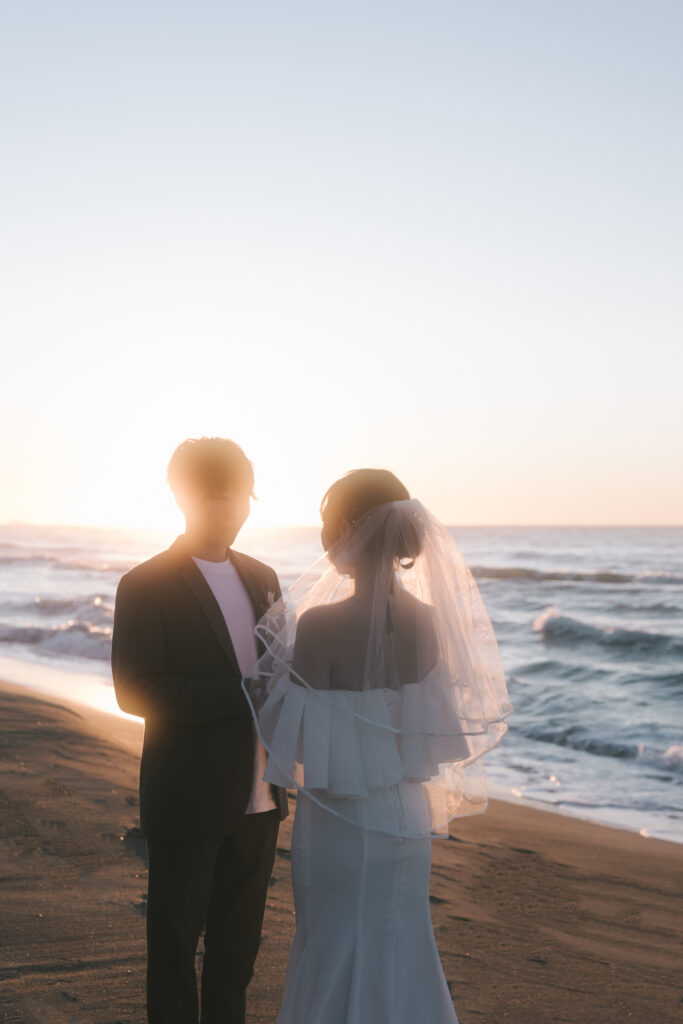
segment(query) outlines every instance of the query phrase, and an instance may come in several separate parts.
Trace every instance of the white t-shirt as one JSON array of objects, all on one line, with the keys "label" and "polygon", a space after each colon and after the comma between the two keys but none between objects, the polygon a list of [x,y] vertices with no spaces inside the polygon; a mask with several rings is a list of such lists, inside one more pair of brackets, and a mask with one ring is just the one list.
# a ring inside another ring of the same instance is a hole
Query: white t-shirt
[{"label": "white t-shirt", "polygon": [[[255,618],[252,604],[240,577],[229,558],[222,562],[216,562],[193,558],[214,594],[223,614],[233,645],[240,670],[243,675],[254,666],[258,656],[254,632]],[[246,813],[257,813],[277,808],[268,784],[263,779],[267,758],[265,749],[255,732],[255,755],[252,791]]]}]

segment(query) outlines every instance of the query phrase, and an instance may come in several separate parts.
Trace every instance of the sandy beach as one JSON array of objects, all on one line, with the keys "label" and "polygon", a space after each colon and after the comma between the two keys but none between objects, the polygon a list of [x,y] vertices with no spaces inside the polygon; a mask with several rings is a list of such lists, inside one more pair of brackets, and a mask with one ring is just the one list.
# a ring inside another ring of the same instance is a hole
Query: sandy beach
[{"label": "sandy beach", "polygon": [[[453,823],[450,840],[433,843],[432,914],[437,942],[461,1024],[673,1024],[683,1019],[683,846],[522,806],[492,800],[486,814]],[[8,683],[0,684],[2,724],[0,873],[3,884],[0,985],[0,1020],[9,1024],[144,1024],[144,995],[146,870],[144,837],[139,834],[137,787],[142,724]],[[294,919],[289,871],[291,816],[281,830],[260,955],[250,993],[249,1024],[275,1022]]]}]

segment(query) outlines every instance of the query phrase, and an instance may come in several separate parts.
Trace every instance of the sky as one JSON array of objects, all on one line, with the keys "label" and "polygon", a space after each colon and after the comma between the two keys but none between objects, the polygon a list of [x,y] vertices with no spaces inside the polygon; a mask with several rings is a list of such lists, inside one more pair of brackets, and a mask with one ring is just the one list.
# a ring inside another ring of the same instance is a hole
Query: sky
[{"label": "sky", "polygon": [[164,476],[172,450],[187,436],[226,435],[242,446],[256,467],[255,524],[314,524],[322,493],[336,477],[357,466],[389,467],[441,519],[452,524],[683,524],[683,288],[683,133],[683,5],[662,0],[348,1],[116,0],[24,0],[2,5],[0,16],[0,117],[2,122],[0,280],[2,363],[0,520],[168,528],[178,519]]}]

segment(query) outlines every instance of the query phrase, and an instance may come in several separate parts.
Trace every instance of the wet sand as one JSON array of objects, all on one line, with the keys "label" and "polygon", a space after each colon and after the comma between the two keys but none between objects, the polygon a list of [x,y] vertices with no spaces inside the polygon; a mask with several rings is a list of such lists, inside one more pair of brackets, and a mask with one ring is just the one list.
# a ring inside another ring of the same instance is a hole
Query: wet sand
[{"label": "wet sand", "polygon": [[[433,843],[432,914],[439,950],[461,1024],[672,1024],[683,1021],[683,846],[519,805],[492,800],[485,814],[453,823],[450,840]],[[144,837],[139,834],[137,787],[142,724],[10,684],[0,683],[1,746],[0,775],[0,877],[2,881],[0,1020],[6,1024],[144,1024],[145,907],[146,877]],[[274,1024],[294,922],[289,870],[291,816],[281,829],[260,954],[249,1000],[249,1024]]]}]

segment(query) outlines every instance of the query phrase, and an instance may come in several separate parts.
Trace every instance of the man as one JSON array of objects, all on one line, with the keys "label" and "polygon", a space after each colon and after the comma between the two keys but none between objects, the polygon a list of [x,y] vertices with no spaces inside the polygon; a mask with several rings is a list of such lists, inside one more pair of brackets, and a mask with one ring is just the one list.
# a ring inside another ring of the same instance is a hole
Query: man
[{"label": "man", "polygon": [[281,593],[277,577],[270,567],[230,548],[249,513],[254,481],[252,465],[237,444],[218,437],[185,440],[175,451],[168,466],[168,479],[187,526],[170,548],[131,570],[121,580],[117,589],[112,646],[112,673],[120,709],[146,719],[140,770],[140,827],[146,835],[149,867],[147,913],[147,1011],[149,1024],[197,1024],[199,1006],[195,968],[196,947],[203,928],[205,949],[201,981],[201,1024],[244,1024],[246,993],[259,945],[268,881],[273,866],[279,821],[287,815],[287,792],[262,781],[266,753],[256,736],[249,707],[241,688],[241,679],[262,652],[254,636],[254,624]]}]

